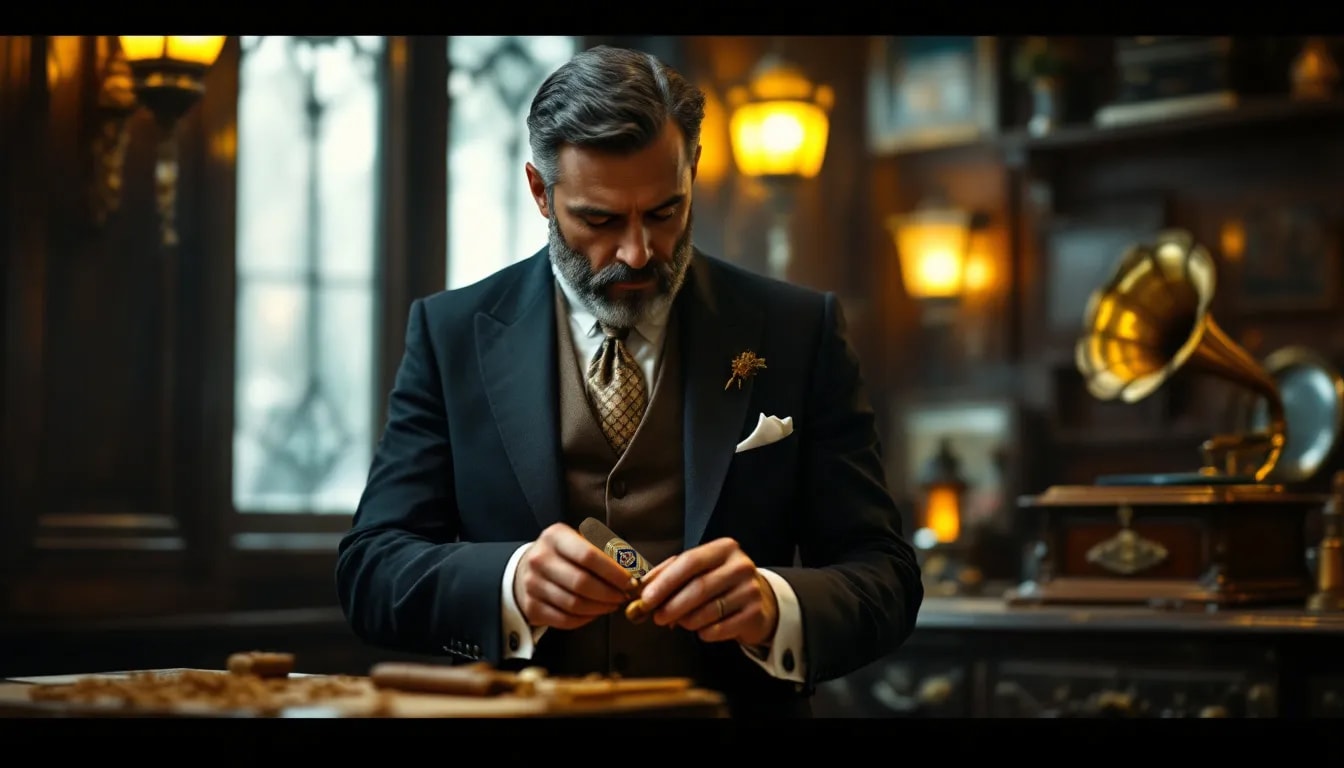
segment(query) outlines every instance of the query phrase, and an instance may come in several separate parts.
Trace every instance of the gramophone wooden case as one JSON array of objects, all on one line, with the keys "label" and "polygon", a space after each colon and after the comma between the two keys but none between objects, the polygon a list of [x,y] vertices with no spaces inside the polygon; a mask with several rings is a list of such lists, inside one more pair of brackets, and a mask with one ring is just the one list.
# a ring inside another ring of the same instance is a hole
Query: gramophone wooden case
[{"label": "gramophone wooden case", "polygon": [[1322,507],[1326,497],[1288,492],[1273,484],[1209,485],[1056,486],[1039,495],[1019,499],[1021,513],[1035,515],[1040,535],[1037,551],[1037,576],[1007,595],[1011,603],[1134,603],[1186,607],[1263,604],[1301,604],[1315,588],[1307,568],[1306,516]]}]

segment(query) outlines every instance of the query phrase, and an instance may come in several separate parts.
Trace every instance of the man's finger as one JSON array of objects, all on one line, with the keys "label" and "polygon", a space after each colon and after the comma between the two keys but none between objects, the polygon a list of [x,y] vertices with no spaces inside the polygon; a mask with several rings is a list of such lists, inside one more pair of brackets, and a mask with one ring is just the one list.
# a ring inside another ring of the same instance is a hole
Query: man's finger
[{"label": "man's finger", "polygon": [[688,581],[685,585],[656,608],[653,619],[657,625],[664,626],[679,625],[697,610],[707,606],[712,606],[715,598],[729,589],[730,585],[722,580],[713,578],[710,574],[700,574]]},{"label": "man's finger", "polygon": [[535,598],[530,599],[527,613],[529,623],[535,626],[544,626],[559,629],[574,629],[588,623],[595,617],[571,615],[555,606]]},{"label": "man's finger", "polygon": [[[624,600],[601,600],[588,598],[581,594],[567,589],[558,583],[542,581],[530,592],[534,597],[549,605],[571,616],[593,617],[611,612],[623,604]],[[588,584],[603,587],[600,583],[587,580]]]},{"label": "man's finger", "polygon": [[752,623],[757,620],[756,611],[742,609],[735,612],[727,614],[724,620],[708,624],[697,631],[699,638],[707,642],[719,642],[738,639],[752,630]]},{"label": "man's finger", "polygon": [[[704,601],[685,612],[676,623],[684,629],[697,632],[710,628],[717,623],[727,622],[745,614],[751,614],[760,602],[759,593],[753,581],[741,582],[712,598]],[[735,631],[726,636],[737,636]]]},{"label": "man's finger", "polygon": [[689,580],[674,594],[666,596],[656,612],[654,619],[660,625],[684,624],[686,619],[702,608],[711,607],[715,598],[736,593],[738,605],[750,600],[750,594],[741,591],[754,589],[754,568],[747,559],[733,558],[724,561],[710,560],[714,565],[703,570]]},{"label": "man's finger", "polygon": [[641,599],[648,608],[655,609],[684,588],[685,584],[711,566],[702,547],[696,547],[659,564],[656,576],[652,572],[643,580],[644,586],[641,592]]},{"label": "man's finger", "polygon": [[624,591],[601,580],[597,575],[583,567],[561,557],[552,557],[544,560],[533,566],[543,581],[551,583],[557,589],[581,599],[610,606],[624,603],[628,598]]},{"label": "man's finger", "polygon": [[651,568],[641,580],[646,585],[653,580],[673,562],[678,558],[678,555],[673,555],[659,563]]},{"label": "man's finger", "polygon": [[570,531],[567,535],[557,536],[553,544],[558,552],[567,559],[575,563],[620,593],[624,594],[633,588],[633,578],[629,572],[603,551],[576,532]]}]

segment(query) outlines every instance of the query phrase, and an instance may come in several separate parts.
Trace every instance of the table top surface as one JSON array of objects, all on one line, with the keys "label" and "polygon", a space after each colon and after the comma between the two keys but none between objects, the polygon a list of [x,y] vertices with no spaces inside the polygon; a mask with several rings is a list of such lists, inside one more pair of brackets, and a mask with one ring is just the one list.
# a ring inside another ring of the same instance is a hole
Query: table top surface
[{"label": "table top surface", "polygon": [[[721,717],[724,699],[715,692],[691,687],[676,691],[621,693],[618,680],[609,695],[572,697],[507,693],[477,696],[451,695],[379,689],[366,677],[291,673],[288,677],[265,682],[266,692],[245,695],[174,697],[156,693],[180,680],[199,681],[210,675],[237,687],[262,688],[254,679],[247,687],[227,672],[219,670],[157,669],[9,678],[0,683],[0,715],[228,717],[356,718],[361,717],[435,718],[599,717],[616,715]],[[153,677],[159,688],[143,685],[131,696],[132,681],[148,682]]]}]

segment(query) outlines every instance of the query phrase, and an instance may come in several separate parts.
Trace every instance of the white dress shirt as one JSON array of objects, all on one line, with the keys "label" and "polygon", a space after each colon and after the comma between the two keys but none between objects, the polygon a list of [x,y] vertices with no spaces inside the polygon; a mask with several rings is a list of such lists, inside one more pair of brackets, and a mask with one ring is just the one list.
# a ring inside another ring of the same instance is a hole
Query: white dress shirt
[{"label": "white dress shirt", "polygon": [[[774,677],[802,683],[805,679],[801,612],[796,595],[786,580],[766,568],[757,570],[774,590],[779,610],[778,625],[767,655],[759,655],[752,649],[742,645],[743,652]],[[532,543],[527,543],[514,552],[505,569],[501,592],[501,607],[503,620],[504,658],[530,658],[546,627],[532,627],[528,625],[516,603],[513,592],[514,574],[519,560]],[[625,346],[642,370],[651,395],[661,357],[661,352],[671,305],[661,307],[632,330],[625,340]],[[579,370],[586,371],[589,362],[596,353],[604,338],[596,318],[584,305],[559,272],[552,265],[552,270],[564,296]],[[513,649],[507,640],[512,634],[518,637],[517,649]],[[785,670],[783,660],[787,653],[792,662],[792,669]]]}]

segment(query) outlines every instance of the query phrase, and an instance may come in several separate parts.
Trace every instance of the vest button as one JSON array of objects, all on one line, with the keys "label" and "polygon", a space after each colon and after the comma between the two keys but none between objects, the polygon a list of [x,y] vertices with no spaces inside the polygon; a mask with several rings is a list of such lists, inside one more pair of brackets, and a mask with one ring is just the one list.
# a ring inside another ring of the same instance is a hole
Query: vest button
[{"label": "vest button", "polygon": [[793,654],[791,650],[785,650],[781,660],[783,668],[787,672],[792,672],[795,666],[795,662]]},{"label": "vest button", "polygon": [[626,494],[627,489],[625,481],[621,479],[614,479],[610,485],[610,492],[613,498],[622,499]]},{"label": "vest button", "polygon": [[622,652],[616,652],[612,658],[612,665],[615,672],[620,674],[624,674],[628,671],[629,665],[629,660],[626,654]]},{"label": "vest button", "polygon": [[518,632],[510,632],[508,638],[508,643],[510,651],[516,652],[520,645],[520,638]]}]

